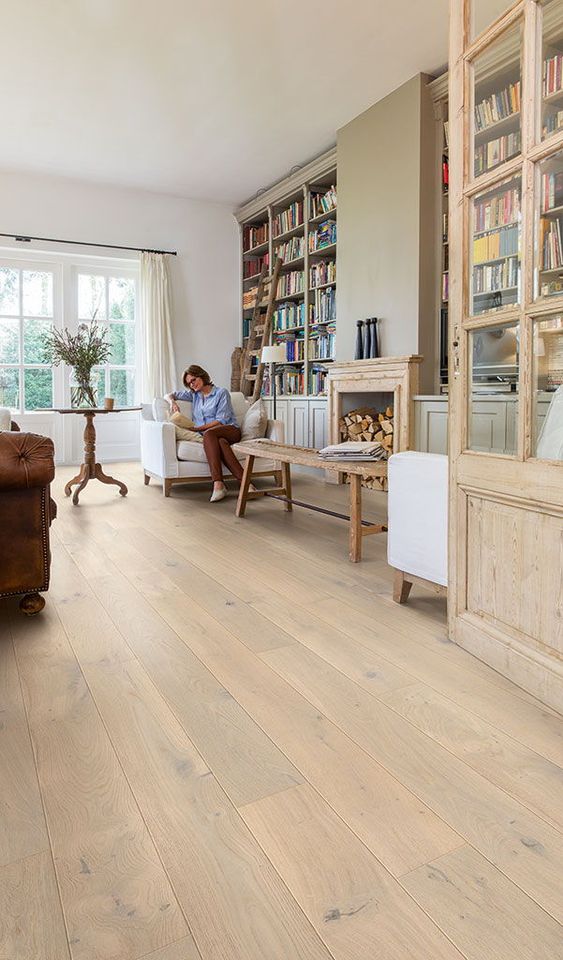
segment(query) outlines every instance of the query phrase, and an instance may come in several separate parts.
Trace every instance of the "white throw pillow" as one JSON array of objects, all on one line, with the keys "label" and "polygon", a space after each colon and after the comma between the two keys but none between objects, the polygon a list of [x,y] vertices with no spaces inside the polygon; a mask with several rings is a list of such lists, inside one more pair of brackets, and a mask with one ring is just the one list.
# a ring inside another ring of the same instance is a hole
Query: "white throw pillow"
[{"label": "white throw pillow", "polygon": [[11,412],[9,408],[0,407],[0,432],[5,431],[10,431],[11,427]]},{"label": "white throw pillow", "polygon": [[168,401],[163,398],[155,398],[152,403],[153,419],[158,422],[165,422],[169,420],[170,412],[170,407]]},{"label": "white throw pillow", "polygon": [[242,441],[247,440],[260,438],[264,437],[266,433],[268,417],[265,405],[261,398],[248,408],[241,425]]}]

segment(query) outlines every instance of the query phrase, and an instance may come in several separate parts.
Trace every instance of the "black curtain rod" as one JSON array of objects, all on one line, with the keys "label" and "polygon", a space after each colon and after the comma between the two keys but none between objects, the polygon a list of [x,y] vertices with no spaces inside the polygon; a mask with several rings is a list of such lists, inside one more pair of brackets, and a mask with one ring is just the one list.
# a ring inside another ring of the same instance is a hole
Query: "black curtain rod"
[{"label": "black curtain rod", "polygon": [[12,239],[16,241],[25,242],[37,241],[61,244],[80,245],[91,247],[139,252],[143,252],[159,254],[177,255],[177,251],[157,250],[143,248],[95,243],[89,243],[82,241],[72,241],[59,239],[39,237],[35,237],[24,235],[17,235],[4,233],[0,233],[0,237],[4,237]]}]

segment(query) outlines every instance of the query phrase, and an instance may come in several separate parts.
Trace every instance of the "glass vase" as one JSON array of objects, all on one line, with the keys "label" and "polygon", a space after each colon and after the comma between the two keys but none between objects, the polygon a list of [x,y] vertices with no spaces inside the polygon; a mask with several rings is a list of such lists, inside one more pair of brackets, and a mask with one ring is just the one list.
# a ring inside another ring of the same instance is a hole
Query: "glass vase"
[{"label": "glass vase", "polygon": [[77,377],[74,369],[72,369],[69,377],[69,381],[71,401],[71,408],[96,408],[97,404],[96,390],[90,379],[80,379]]}]

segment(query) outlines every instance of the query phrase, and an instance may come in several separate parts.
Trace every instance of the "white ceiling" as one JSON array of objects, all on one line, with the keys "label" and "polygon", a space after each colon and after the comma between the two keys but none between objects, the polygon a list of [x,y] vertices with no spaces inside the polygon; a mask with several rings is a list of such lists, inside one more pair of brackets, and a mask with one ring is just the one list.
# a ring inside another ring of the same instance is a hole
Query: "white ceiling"
[{"label": "white ceiling", "polygon": [[1,113],[0,168],[61,175],[84,180],[131,186],[188,197],[240,202],[334,144],[337,129],[418,72],[435,72],[447,59],[447,0],[163,0],[2,0]]}]

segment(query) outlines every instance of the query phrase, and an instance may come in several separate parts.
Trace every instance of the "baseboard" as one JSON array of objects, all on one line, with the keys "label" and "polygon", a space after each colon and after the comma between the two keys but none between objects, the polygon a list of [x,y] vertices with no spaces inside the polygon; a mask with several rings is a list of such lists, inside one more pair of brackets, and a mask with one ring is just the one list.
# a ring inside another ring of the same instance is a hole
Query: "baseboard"
[{"label": "baseboard", "polygon": [[454,641],[459,645],[539,700],[558,712],[563,714],[563,662],[557,660],[540,650],[528,646],[517,638],[508,636],[477,615],[468,612],[457,618]]}]

